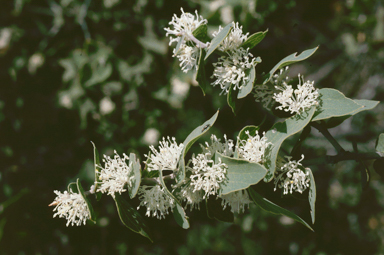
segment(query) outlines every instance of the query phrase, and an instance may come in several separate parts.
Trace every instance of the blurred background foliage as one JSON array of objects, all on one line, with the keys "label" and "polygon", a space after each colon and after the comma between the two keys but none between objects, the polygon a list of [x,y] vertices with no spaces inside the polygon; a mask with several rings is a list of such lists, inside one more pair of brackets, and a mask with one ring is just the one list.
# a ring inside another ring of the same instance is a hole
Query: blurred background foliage
[{"label": "blurred background foliage", "polygon": [[[0,22],[0,254],[384,254],[384,186],[381,172],[370,171],[372,180],[364,189],[361,180],[361,168],[354,162],[342,162],[335,165],[312,167],[316,179],[317,193],[317,217],[313,232],[287,218],[271,215],[253,206],[242,215],[236,216],[234,224],[218,222],[207,218],[204,205],[200,211],[189,213],[191,228],[183,231],[171,217],[161,221],[145,217],[153,232],[155,244],[125,228],[120,222],[112,198],[105,196],[94,207],[98,214],[98,225],[87,224],[83,227],[66,227],[63,219],[52,218],[52,208],[46,207],[55,197],[53,190],[65,190],[68,183],[81,177],[85,188],[93,183],[93,155],[91,141],[95,142],[101,153],[111,155],[115,149],[120,153],[138,153],[141,157],[148,152],[148,145],[156,145],[161,136],[175,136],[180,143],[195,128],[211,116],[220,107],[220,115],[212,131],[220,138],[224,134],[233,139],[242,127],[250,124],[257,125],[267,116],[263,129],[268,129],[277,119],[256,104],[251,96],[239,101],[241,108],[235,117],[217,88],[208,88],[205,98],[191,73],[181,73],[164,32],[173,14],[180,15],[180,7],[193,13],[196,8],[207,19],[210,32],[234,20],[242,25],[244,31],[252,33],[269,29],[268,36],[251,52],[264,60],[257,67],[257,73],[266,72],[285,56],[320,45],[319,50],[309,60],[291,67],[291,77],[304,73],[306,79],[315,80],[317,87],[337,88],[351,98],[379,100],[384,99],[384,6],[382,1],[358,0],[259,0],[176,1],[172,0],[105,0],[101,1],[79,0],[1,0]],[[380,104],[372,111],[358,114],[330,131],[346,149],[352,150],[351,141],[357,142],[360,151],[373,151],[376,139],[384,126],[384,105]],[[302,197],[281,199],[280,195],[272,192],[274,185],[261,183],[257,186],[260,192],[276,203],[296,213],[309,222],[309,203]],[[306,159],[336,152],[317,132],[313,132],[304,145]],[[294,137],[283,146],[288,153],[298,137]],[[200,142],[210,139],[208,134]],[[366,164],[371,169],[371,161]]]}]

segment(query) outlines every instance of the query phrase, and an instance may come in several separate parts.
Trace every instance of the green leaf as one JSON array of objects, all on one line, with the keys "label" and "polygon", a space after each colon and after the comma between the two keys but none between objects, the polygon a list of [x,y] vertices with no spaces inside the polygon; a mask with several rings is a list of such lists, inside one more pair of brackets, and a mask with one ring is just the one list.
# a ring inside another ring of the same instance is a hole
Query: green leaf
[{"label": "green leaf", "polygon": [[131,199],[135,197],[138,191],[140,185],[141,179],[141,167],[140,163],[138,159],[136,159],[136,155],[134,153],[130,153],[129,158],[129,165],[133,166],[132,167],[134,177],[132,181],[132,186],[129,190],[129,195]]},{"label": "green leaf", "polygon": [[175,49],[174,54],[175,55],[177,55],[180,49],[180,48],[184,41],[185,37],[185,35],[183,35],[178,42]]},{"label": "green leaf", "polygon": [[300,116],[301,115],[295,115],[287,119],[283,122],[274,123],[273,127],[264,135],[267,137],[268,141],[272,143],[272,149],[269,156],[269,160],[266,161],[265,165],[268,170],[268,172],[263,181],[269,182],[273,179],[276,167],[276,162],[279,150],[283,142],[289,137],[301,131],[310,121],[314,113],[316,108],[312,106],[312,108],[308,110]]},{"label": "green leaf", "polygon": [[380,134],[377,140],[376,145],[376,151],[380,153],[384,154],[384,133]]},{"label": "green leaf", "polygon": [[102,195],[102,193],[100,192],[96,192],[99,185],[98,181],[98,176],[101,164],[100,165],[100,160],[99,153],[94,143],[91,141],[92,144],[94,149],[94,164],[95,174],[94,189],[93,191],[95,194],[97,201],[99,201]]},{"label": "green leaf", "polygon": [[198,69],[196,77],[197,82],[199,83],[199,87],[200,87],[205,97],[205,90],[208,85],[209,87],[209,83],[206,76],[205,64],[204,57],[206,53],[201,47],[200,49],[200,54],[198,64]]},{"label": "green leaf", "polygon": [[252,163],[246,160],[240,159],[236,159],[228,157],[216,152],[215,155],[215,164],[220,161],[228,166],[226,175],[227,179],[226,181],[220,184],[221,191],[221,195],[225,195],[235,191],[243,190],[259,182],[263,179],[267,172],[267,171],[264,167],[257,163]]},{"label": "green leaf", "polygon": [[300,223],[301,223],[308,228],[313,231],[309,224],[308,224],[302,219],[298,216],[292,212],[285,209],[264,198],[259,194],[251,188],[247,188],[251,198],[255,203],[257,205],[264,210],[271,213],[279,215],[283,215],[288,217]]},{"label": "green leaf", "polygon": [[235,84],[231,84],[229,90],[227,94],[227,102],[228,104],[232,110],[232,112],[236,115],[235,113],[236,109],[236,99],[238,96],[238,90],[234,90]]},{"label": "green leaf", "polygon": [[183,141],[184,146],[183,150],[182,150],[179,162],[179,169],[176,173],[176,181],[179,185],[185,178],[185,156],[191,147],[198,139],[199,138],[211,128],[215,122],[217,118],[219,111],[217,111],[212,117],[201,125],[194,129],[187,137],[184,142]]},{"label": "green leaf", "polygon": [[360,112],[370,110],[374,108],[378,105],[379,101],[355,99],[354,102],[362,106],[362,108],[360,108],[348,115],[340,117],[334,117],[329,119],[326,123],[327,128],[331,128],[335,127],[339,125],[345,120],[354,115]]},{"label": "green leaf", "polygon": [[138,233],[147,238],[153,243],[150,233],[149,229],[144,220],[135,208],[134,208],[124,199],[123,199],[121,195],[117,193],[115,193],[115,197],[114,198],[119,216],[122,223],[128,228],[137,233]]},{"label": "green leaf", "polygon": [[206,200],[206,206],[207,214],[210,219],[214,219],[218,220],[222,222],[228,222],[233,223],[234,221],[234,215],[231,211],[229,206],[224,210],[223,211],[223,206],[221,204],[222,199],[220,198],[218,199],[210,197],[210,198]]},{"label": "green leaf", "polygon": [[254,48],[255,46],[263,40],[266,35],[268,31],[268,28],[267,30],[263,32],[259,32],[252,34],[249,38],[248,36],[247,40],[242,43],[241,47],[243,47],[245,49],[249,48],[250,49]]},{"label": "green leaf", "polygon": [[211,42],[204,60],[205,60],[214,52],[216,48],[218,48],[221,43],[222,43],[229,33],[233,26],[233,23],[231,23],[229,24],[221,30]]},{"label": "green leaf", "polygon": [[254,83],[256,76],[255,66],[253,66],[250,71],[248,75],[248,79],[247,83],[243,85],[239,91],[238,95],[237,96],[238,99],[246,97],[250,92],[251,94],[252,88],[253,90]]},{"label": "green leaf", "polygon": [[337,117],[350,115],[364,108],[363,106],[357,103],[353,100],[348,98],[338,90],[328,88],[324,88],[319,90],[320,104],[317,109],[312,120],[313,121],[317,121],[331,118],[332,117]]},{"label": "green leaf", "polygon": [[79,179],[77,179],[77,188],[80,195],[81,193],[81,195],[85,201],[86,202],[88,211],[90,216],[90,220],[94,223],[96,223],[96,216],[94,212],[93,208],[89,200],[85,195],[84,193],[84,189],[82,187]]},{"label": "green leaf", "polygon": [[303,51],[301,54],[297,56],[297,52],[290,55],[281,60],[279,63],[274,66],[271,70],[264,78],[263,84],[267,83],[271,78],[276,71],[286,66],[306,59],[312,55],[317,50],[319,46],[318,47],[311,49]]},{"label": "green leaf", "polygon": [[201,25],[192,32],[193,36],[200,41],[204,43],[204,42],[208,40],[207,32],[208,28],[206,24],[203,24]]},{"label": "green leaf", "polygon": [[310,209],[311,216],[312,222],[313,225],[315,222],[315,211],[316,193],[316,187],[315,180],[313,174],[311,170],[309,170],[310,183],[308,199],[309,199]]},{"label": "green leaf", "polygon": [[188,217],[187,217],[185,212],[183,208],[178,200],[168,189],[164,181],[162,171],[159,171],[159,178],[160,182],[164,189],[170,197],[172,197],[176,203],[175,208],[173,208],[173,214],[174,218],[178,224],[180,226],[185,229],[188,229],[190,226],[188,221]]}]

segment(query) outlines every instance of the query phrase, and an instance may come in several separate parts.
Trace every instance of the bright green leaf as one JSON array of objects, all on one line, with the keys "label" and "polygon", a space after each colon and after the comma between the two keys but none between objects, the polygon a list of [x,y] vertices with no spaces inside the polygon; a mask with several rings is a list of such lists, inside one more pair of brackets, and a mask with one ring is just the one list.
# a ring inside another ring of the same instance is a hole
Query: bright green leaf
[{"label": "bright green leaf", "polygon": [[250,92],[251,94],[252,88],[253,90],[254,83],[256,76],[255,66],[253,66],[250,71],[248,75],[248,79],[246,84],[243,85],[239,91],[238,95],[237,96],[238,99],[246,97]]},{"label": "bright green leaf", "polygon": [[259,194],[251,188],[247,188],[251,198],[255,203],[257,205],[264,210],[271,213],[279,215],[283,215],[293,219],[294,220],[300,223],[301,223],[308,228],[313,231],[309,224],[308,224],[302,219],[298,216],[292,212],[285,209],[264,198]]},{"label": "bright green leaf", "polygon": [[256,184],[263,179],[267,172],[267,171],[264,167],[257,163],[252,163],[246,160],[240,159],[236,159],[228,157],[216,152],[215,155],[215,163],[218,163],[220,159],[221,162],[227,165],[226,181],[220,184],[221,191],[221,195],[225,195],[235,191],[246,189],[252,185]]},{"label": "bright green leaf", "polygon": [[227,36],[231,30],[233,26],[233,23],[231,23],[229,24],[221,30],[211,42],[204,60],[206,60],[215,50],[215,49],[219,47],[219,46],[224,40]]},{"label": "bright green leaf", "polygon": [[249,48],[250,49],[254,48],[255,46],[263,40],[266,35],[268,31],[268,28],[267,30],[263,32],[259,32],[252,34],[249,38],[248,36],[247,40],[242,43],[241,47],[243,47],[245,49]]},{"label": "bright green leaf", "polygon": [[129,165],[131,166],[133,171],[132,172],[134,177],[132,181],[132,187],[130,187],[129,191],[129,195],[131,199],[135,197],[138,191],[140,185],[141,177],[141,167],[140,163],[138,159],[136,159],[136,155],[134,153],[130,153],[129,158]]},{"label": "bright green leaf", "polygon": [[177,173],[176,174],[176,181],[179,185],[185,178],[185,159],[184,159],[186,154],[191,147],[198,139],[199,138],[211,128],[215,122],[217,118],[219,111],[217,111],[212,117],[201,125],[194,129],[187,137],[183,143],[184,147],[181,154],[179,162],[179,169]]},{"label": "bright green leaf", "polygon": [[274,66],[271,70],[264,78],[263,84],[267,83],[271,78],[276,71],[284,67],[292,64],[306,59],[312,55],[318,48],[318,47],[315,48],[303,51],[301,54],[297,56],[297,52],[290,55],[281,60],[279,63]]},{"label": "bright green leaf", "polygon": [[311,170],[309,170],[310,183],[308,199],[309,199],[310,209],[311,216],[312,222],[313,225],[315,222],[315,211],[316,193],[316,187],[315,180],[313,174]]},{"label": "bright green leaf", "polygon": [[93,208],[89,200],[85,195],[84,193],[84,189],[82,187],[79,179],[77,179],[77,188],[79,193],[83,198],[85,201],[86,202],[88,211],[90,216],[90,220],[94,223],[96,223],[96,216],[94,212]]},{"label": "bright green leaf", "polygon": [[313,121],[317,121],[331,118],[332,117],[337,117],[349,115],[359,111],[363,106],[357,103],[353,100],[348,98],[338,90],[328,88],[324,88],[319,90],[320,101],[317,109],[312,120]]},{"label": "bright green leaf", "polygon": [[124,199],[123,199],[121,195],[117,193],[115,193],[115,197],[114,198],[119,216],[122,223],[128,228],[137,233],[138,233],[147,238],[153,243],[150,233],[149,229],[144,220],[135,208],[134,208]]},{"label": "bright green leaf", "polygon": [[301,131],[310,121],[314,113],[316,108],[313,107],[306,112],[301,114],[301,116],[297,114],[287,119],[283,122],[279,122],[273,125],[273,127],[264,135],[267,137],[268,141],[272,143],[272,147],[271,151],[269,155],[269,160],[265,164],[268,171],[264,181],[268,182],[273,179],[276,167],[276,162],[279,150],[283,142],[289,137]]}]

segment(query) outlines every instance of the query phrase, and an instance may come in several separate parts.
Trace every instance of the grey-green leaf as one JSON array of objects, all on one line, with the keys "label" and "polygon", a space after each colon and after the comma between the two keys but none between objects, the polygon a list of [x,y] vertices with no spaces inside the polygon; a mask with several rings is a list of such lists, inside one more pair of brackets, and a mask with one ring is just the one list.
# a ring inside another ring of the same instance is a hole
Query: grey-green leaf
[{"label": "grey-green leaf", "polygon": [[294,63],[304,60],[308,58],[317,50],[319,46],[312,49],[306,50],[297,56],[297,52],[292,54],[288,56],[283,59],[271,69],[271,70],[264,78],[263,84],[267,83],[271,78],[273,75],[277,70]]},{"label": "grey-green leaf", "polygon": [[210,47],[209,45],[208,51],[205,57],[205,61],[215,50],[215,49],[219,47],[219,46],[225,38],[226,38],[233,26],[233,23],[231,23],[229,24],[221,30],[211,42]]},{"label": "grey-green leaf", "polygon": [[315,180],[313,174],[311,170],[309,170],[310,183],[308,199],[309,199],[310,209],[311,216],[312,222],[313,225],[315,222],[315,211],[316,193],[316,187]]},{"label": "grey-green leaf", "polygon": [[269,182],[273,179],[276,167],[276,162],[279,150],[283,142],[289,137],[297,133],[303,129],[310,121],[315,111],[314,105],[312,108],[301,114],[301,116],[295,115],[287,119],[283,122],[279,122],[274,124],[270,130],[266,132],[265,136],[267,137],[268,141],[272,143],[272,149],[269,155],[267,155],[269,159],[265,164],[268,170],[267,174],[263,181]]},{"label": "grey-green leaf", "polygon": [[346,116],[363,109],[363,106],[357,103],[353,100],[348,98],[341,92],[335,89],[324,88],[319,90],[320,104],[317,109],[312,120],[313,121],[317,121],[331,118],[332,117],[337,117]]},{"label": "grey-green leaf", "polygon": [[255,203],[257,205],[264,210],[278,215],[283,215],[293,219],[294,220],[302,224],[308,228],[313,231],[313,230],[308,223],[307,223],[302,219],[294,213],[283,208],[277,205],[263,197],[251,188],[247,188],[251,198]]},{"label": "grey-green leaf", "polygon": [[252,163],[246,160],[240,159],[236,159],[228,157],[216,152],[215,155],[215,163],[218,163],[221,159],[221,162],[227,165],[227,169],[226,176],[227,177],[226,181],[220,184],[221,191],[221,195],[225,195],[235,191],[243,190],[259,182],[263,179],[267,172],[267,171],[264,167],[257,163]]},{"label": "grey-green leaf", "polygon": [[98,177],[100,166],[100,160],[99,153],[94,143],[91,141],[92,144],[94,149],[94,162],[95,176],[94,189],[93,191],[95,194],[97,201],[99,201],[101,197],[101,192],[95,192],[97,191],[98,183]]},{"label": "grey-green leaf", "polygon": [[183,35],[179,40],[176,46],[174,53],[174,55],[177,55],[179,51],[181,46],[183,43],[185,39],[185,35]]},{"label": "grey-green leaf", "polygon": [[183,143],[184,147],[181,154],[179,162],[179,169],[177,173],[176,174],[176,181],[179,185],[185,178],[185,159],[184,159],[186,154],[191,147],[198,139],[199,138],[211,128],[215,122],[217,118],[219,111],[217,111],[212,117],[201,125],[194,129],[187,137]]},{"label": "grey-green leaf", "polygon": [[147,238],[153,243],[150,233],[149,229],[144,220],[135,208],[134,208],[124,199],[123,199],[121,195],[117,193],[115,193],[115,197],[114,198],[119,216],[122,223],[128,228],[137,233],[138,233]]},{"label": "grey-green leaf", "polygon": [[132,168],[133,177],[135,177],[132,180],[132,185],[129,189],[129,195],[131,199],[135,197],[138,191],[140,185],[141,179],[141,167],[140,163],[138,159],[136,159],[136,155],[134,153],[130,153],[129,158],[129,164]]},{"label": "grey-green leaf", "polygon": [[382,153],[383,155],[381,156],[384,156],[384,133],[380,134],[377,140],[376,147],[376,151]]},{"label": "grey-green leaf", "polygon": [[90,220],[94,223],[96,223],[96,216],[94,212],[93,208],[89,200],[85,195],[84,193],[84,189],[83,189],[79,179],[77,179],[77,183],[76,181],[78,191],[81,195],[85,201],[87,205],[88,211],[90,216]]},{"label": "grey-green leaf", "polygon": [[246,97],[250,92],[251,94],[252,88],[253,90],[254,83],[256,76],[255,66],[253,66],[250,71],[248,75],[248,78],[247,83],[242,86],[238,93],[237,98],[240,99]]},{"label": "grey-green leaf", "polygon": [[249,37],[248,37],[246,41],[245,40],[241,46],[242,47],[245,49],[249,48],[250,49],[254,48],[255,46],[263,40],[266,35],[268,31],[268,28],[267,30],[263,32],[261,31],[253,34]]}]

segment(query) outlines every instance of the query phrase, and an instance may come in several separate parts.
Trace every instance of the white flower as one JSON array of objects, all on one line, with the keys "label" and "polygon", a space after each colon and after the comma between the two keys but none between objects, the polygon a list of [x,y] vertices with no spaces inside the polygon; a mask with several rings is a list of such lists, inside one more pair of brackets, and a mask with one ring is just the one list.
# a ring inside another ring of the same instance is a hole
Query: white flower
[{"label": "white flower", "polygon": [[57,196],[54,201],[50,205],[56,205],[53,211],[58,211],[52,216],[54,217],[59,216],[59,218],[67,218],[67,227],[70,223],[72,226],[76,224],[78,226],[82,224],[86,225],[86,219],[90,219],[90,215],[88,207],[86,202],[81,194],[73,193],[71,189],[69,192],[65,191],[62,193],[56,190],[54,192]]},{"label": "white flower", "polygon": [[289,159],[292,158],[287,156],[288,162],[278,169],[279,173],[274,182],[275,186],[274,190],[276,191],[277,187],[284,188],[283,195],[290,193],[294,191],[301,193],[306,190],[306,188],[310,186],[309,171],[311,171],[309,167],[302,170],[302,165],[300,162],[304,159],[304,155],[302,155],[301,159],[297,161]]},{"label": "white flower", "polygon": [[138,193],[140,201],[140,205],[136,208],[138,209],[142,206],[145,206],[147,209],[146,216],[150,217],[152,213],[152,217],[156,217],[159,219],[165,218],[165,215],[169,214],[169,208],[172,212],[173,207],[175,206],[175,202],[173,198],[167,194],[163,187],[158,186],[160,185],[152,186],[148,186],[144,185],[139,187]]},{"label": "white flower", "polygon": [[222,198],[222,202],[223,210],[229,205],[231,208],[231,212],[235,213],[235,212],[239,213],[244,212],[246,204],[249,207],[250,202],[251,204],[252,202],[249,198],[248,194],[245,190],[241,190],[239,191],[232,192],[230,193],[225,195],[221,195],[220,198]]},{"label": "white flower", "polygon": [[[233,27],[228,35],[223,41],[218,48],[221,51],[235,50],[240,47],[243,42],[247,40],[248,36],[249,33],[248,33],[244,35],[242,30],[242,26],[240,26],[240,28],[238,23],[233,22]],[[220,26],[218,31],[213,32],[212,36],[216,37],[217,35],[223,28]]]},{"label": "white flower", "polygon": [[293,114],[294,113],[299,113],[299,114],[314,105],[318,105],[317,99],[319,95],[318,94],[318,89],[314,89],[314,81],[310,82],[311,81],[304,82],[304,78],[298,74],[299,81],[299,85],[298,83],[297,89],[294,89],[284,81],[283,81],[281,86],[275,86],[276,89],[282,91],[279,93],[274,93],[273,99],[282,105],[279,106],[275,108],[277,109],[283,110],[287,112],[289,111]]},{"label": "white flower", "polygon": [[[185,35],[185,41],[189,41],[189,36],[191,36],[193,31],[201,25],[206,24],[207,24],[207,20],[202,18],[204,17],[198,15],[197,10],[195,11],[196,17],[190,13],[184,13],[183,8],[181,8],[182,13],[179,19],[176,15],[175,13],[173,17],[172,16],[172,21],[168,23],[173,26],[173,30],[170,28],[163,28],[167,31],[166,36],[171,35],[170,37],[170,41],[169,45],[170,45],[174,42],[178,43],[179,39],[180,41],[183,35]],[[175,39],[172,35],[176,36]]]},{"label": "white flower", "polygon": [[192,209],[199,209],[200,211],[200,202],[204,200],[203,195],[204,197],[204,194],[202,190],[198,190],[194,191],[194,186],[189,183],[183,187],[182,188],[178,195],[180,199],[181,200],[186,202],[186,208],[189,204],[190,205],[190,209],[192,212]]},{"label": "white flower", "polygon": [[177,145],[176,141],[174,137],[172,137],[172,142],[169,137],[167,137],[168,141],[167,142],[163,136],[163,141],[160,141],[159,152],[152,145],[149,147],[153,153],[149,155],[144,156],[150,159],[148,163],[147,161],[148,171],[157,170],[176,170],[179,159],[184,146],[183,144]]},{"label": "white flower", "polygon": [[175,54],[176,49],[173,50],[174,55],[178,58],[180,62],[180,66],[183,72],[187,73],[190,70],[194,69],[198,70],[197,60],[199,56],[199,49],[195,47],[187,46],[186,44],[182,44],[177,54]]},{"label": "white flower", "polygon": [[251,53],[241,47],[236,49],[227,51],[227,56],[223,56],[218,59],[218,62],[214,63],[214,71],[211,78],[217,78],[212,84],[213,86],[220,85],[222,90],[221,94],[227,94],[232,84],[234,85],[233,90],[240,89],[249,79],[246,73],[247,70],[256,65],[256,60]]},{"label": "white flower", "polygon": [[199,154],[195,157],[192,158],[193,168],[191,169],[192,173],[190,177],[191,181],[191,186],[193,186],[193,192],[200,191],[198,190],[203,190],[205,193],[203,197],[204,199],[210,196],[208,195],[213,195],[217,194],[220,188],[220,184],[226,180],[225,174],[226,174],[227,165],[221,162],[221,158],[218,164],[214,164],[214,161],[209,159],[210,153],[205,154]]},{"label": "white flower", "polygon": [[225,142],[222,143],[220,139],[218,139],[213,133],[211,136],[211,146],[207,141],[204,146],[200,144],[201,148],[202,148],[203,154],[205,154],[209,153],[210,154],[206,156],[210,159],[211,159],[215,153],[215,152],[219,152],[225,156],[231,157],[234,153],[233,148],[234,147],[233,140],[229,139],[228,140],[225,134],[224,136]]},{"label": "white flower", "polygon": [[272,145],[272,143],[267,141],[267,139],[265,136],[265,132],[263,133],[263,137],[260,137],[257,130],[255,136],[252,137],[249,133],[249,131],[244,132],[250,137],[246,140],[239,140],[239,145],[237,146],[238,154],[239,152],[239,157],[248,160],[248,161],[263,164],[265,160],[266,156],[265,154],[268,147]]},{"label": "white flower", "polygon": [[99,166],[101,169],[98,175],[99,182],[100,186],[99,186],[97,191],[110,195],[114,198],[114,193],[118,192],[120,194],[126,191],[123,187],[127,184],[130,188],[132,185],[132,179],[134,178],[132,170],[132,163],[130,164],[126,162],[130,158],[124,153],[122,158],[118,155],[116,151],[114,151],[115,155],[113,159],[111,157],[104,155],[103,163],[105,167]]}]

